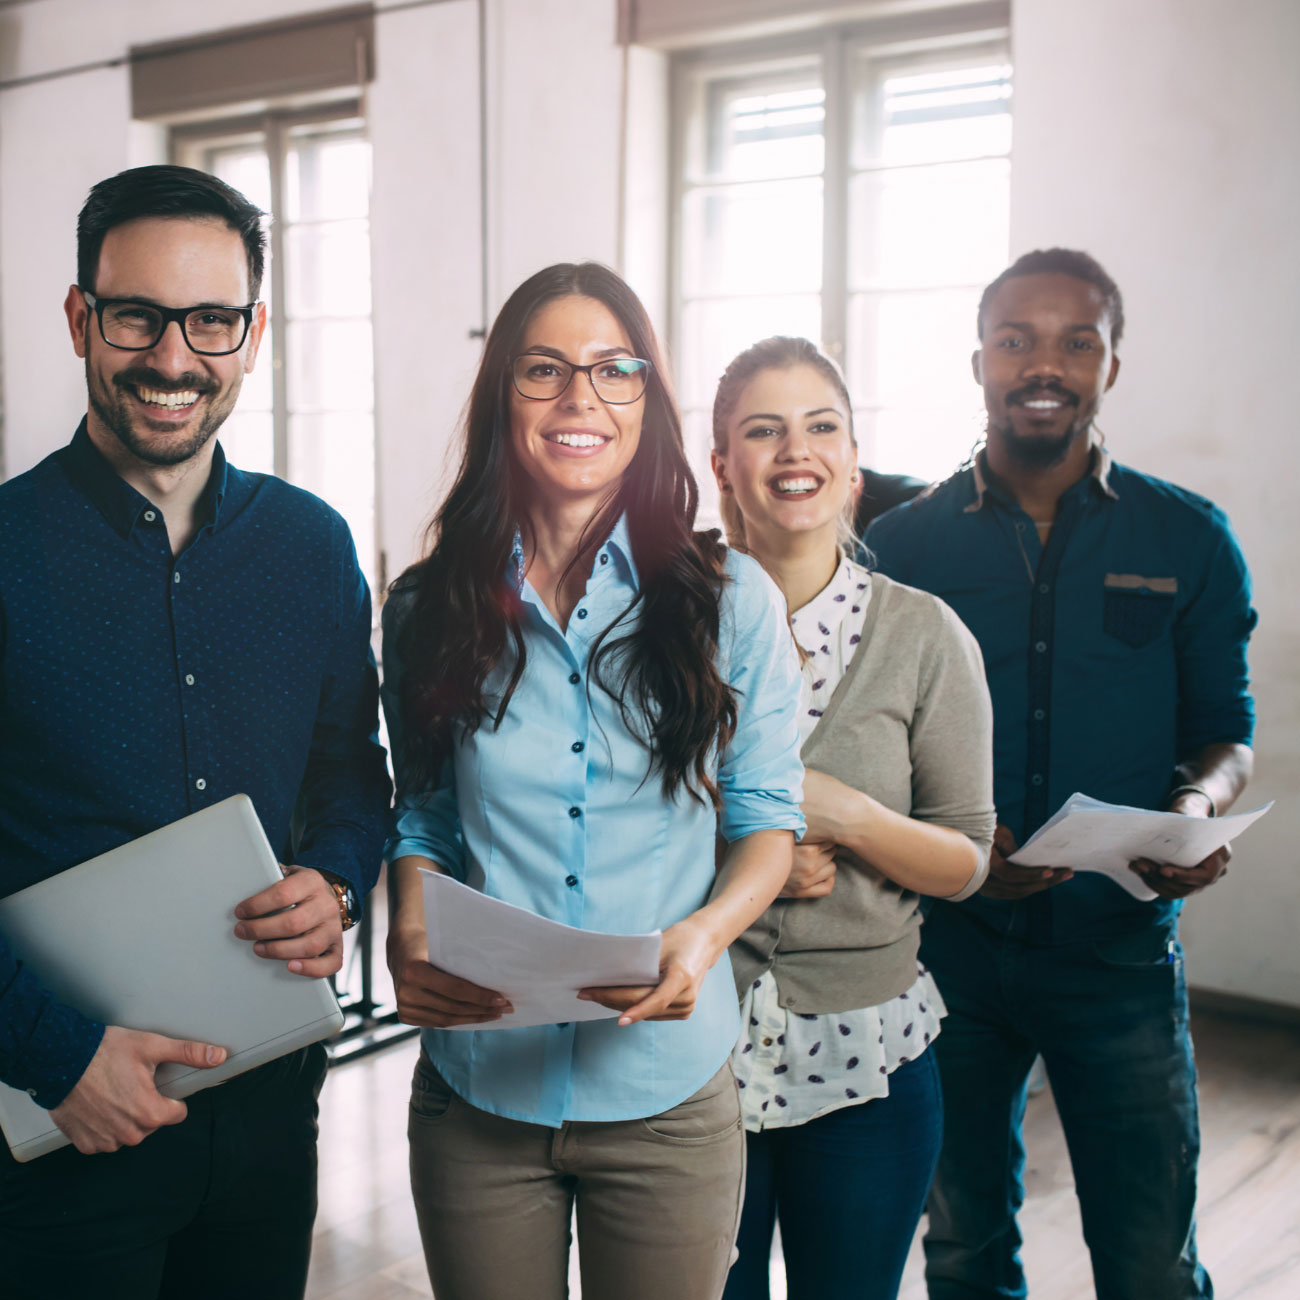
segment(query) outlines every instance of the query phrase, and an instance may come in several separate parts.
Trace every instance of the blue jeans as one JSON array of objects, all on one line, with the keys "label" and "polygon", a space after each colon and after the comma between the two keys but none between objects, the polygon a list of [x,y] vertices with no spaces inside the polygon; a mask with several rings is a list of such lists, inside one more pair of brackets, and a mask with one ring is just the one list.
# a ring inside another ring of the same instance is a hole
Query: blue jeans
[{"label": "blue jeans", "polygon": [[1037,1052],[1043,1056],[1071,1159],[1098,1300],[1188,1300],[1212,1296],[1211,1281],[1195,1256],[1194,1215],[1199,1137],[1195,1071],[1188,1025],[1182,954],[1169,924],[1102,939],[1036,947],[997,933],[953,904],[934,906],[922,930],[922,959],[934,975],[950,1012],[935,1046],[947,1111],[944,1143],[929,1204],[926,1275],[931,1300],[1026,1296],[1016,1215],[1024,1199],[1022,1126],[1028,1073]]},{"label": "blue jeans", "polygon": [[790,1300],[894,1300],[932,1176],[942,1134],[943,1114],[934,1054],[933,1048],[890,1074],[890,1095],[843,1108],[796,1126],[747,1133],[746,1192],[738,1241],[739,1259],[730,1272],[723,1300],[768,1300],[770,1259],[774,1220],[779,1216]]}]

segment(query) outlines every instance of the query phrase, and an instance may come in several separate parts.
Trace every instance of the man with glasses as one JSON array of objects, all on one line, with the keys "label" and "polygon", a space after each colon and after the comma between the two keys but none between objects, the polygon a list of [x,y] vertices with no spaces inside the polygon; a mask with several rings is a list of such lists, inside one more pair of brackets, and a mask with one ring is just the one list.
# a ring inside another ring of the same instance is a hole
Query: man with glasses
[{"label": "man with glasses", "polygon": [[[231,467],[214,437],[252,370],[267,320],[258,296],[265,250],[258,208],[217,179],[189,169],[160,165],[130,170],[94,186],[78,220],[78,277],[64,304],[75,352],[84,361],[89,411],[69,444],[0,489],[0,894],[13,892],[238,792],[249,794],[285,872],[284,880],[238,905],[230,925],[257,955],[303,977],[327,976],[341,968],[343,935],[377,874],[390,794],[383,753],[375,737],[377,693],[368,593],[345,522],[321,501],[278,480]],[[0,1081],[30,1091],[74,1144],[21,1166],[0,1142],[0,1248],[6,1297],[297,1296],[304,1291],[315,1202],[316,1103],[326,1060],[318,1044],[179,1102],[157,1092],[153,1069],[166,1060],[201,1068],[221,1063],[222,1048],[99,1024],[53,997],[0,936]],[[120,922],[149,899],[123,899]]]}]

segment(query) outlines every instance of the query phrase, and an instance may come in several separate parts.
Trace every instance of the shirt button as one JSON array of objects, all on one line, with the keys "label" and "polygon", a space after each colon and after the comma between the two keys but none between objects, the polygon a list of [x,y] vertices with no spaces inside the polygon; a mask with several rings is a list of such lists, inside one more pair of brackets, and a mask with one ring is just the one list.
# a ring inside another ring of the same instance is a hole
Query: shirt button
[{"label": "shirt button", "polygon": [[1045,583],[1040,583],[1038,589],[1041,594],[1047,594],[1050,590],[1050,584],[1043,582]]},{"label": "shirt button", "polygon": [[1036,642],[1034,648],[1037,653],[1044,653],[1047,649],[1047,642],[1039,640],[1041,641]]},{"label": "shirt button", "polygon": [[174,571],[173,576],[173,584],[179,584],[181,580],[181,576],[179,571]]},{"label": "shirt button", "polygon": [[588,616],[588,612],[586,608],[581,608],[577,610],[577,617],[580,619],[584,619]]},{"label": "shirt button", "polygon": [[147,522],[153,523],[156,519],[156,512],[152,510],[146,510],[143,514],[143,519]]},{"label": "shirt button", "polygon": [[608,563],[608,554],[602,552],[599,558],[601,566]]},{"label": "shirt button", "polygon": [[206,789],[207,781],[202,777],[196,779],[195,786],[197,790],[202,791]]},{"label": "shirt button", "polygon": [[574,741],[571,746],[571,751],[576,754],[583,752],[585,746],[583,741]]},{"label": "shirt button", "polygon": [[769,1037],[764,1037],[761,1041],[763,1046],[767,1047],[772,1045],[773,1040]]},{"label": "shirt button", "polygon": [[568,814],[571,819],[577,819],[581,816],[581,812],[580,808],[573,806],[568,809]]},{"label": "shirt button", "polygon": [[575,875],[571,874],[565,877],[565,885],[573,889],[578,883],[578,879]]},{"label": "shirt button", "polygon": [[1039,773],[1034,773],[1031,778],[1031,784],[1036,787],[1041,787],[1044,781],[1043,775]]},{"label": "shirt button", "polygon": [[1045,719],[1046,715],[1046,711],[1041,708],[1034,709],[1033,716],[1034,720],[1041,721]]},{"label": "shirt button", "polygon": [[769,930],[769,936],[775,939],[780,937],[780,932],[777,928],[773,928]]},{"label": "shirt button", "polygon": [[569,683],[575,685],[579,684],[581,679],[579,673],[573,671],[568,678]]},{"label": "shirt button", "polygon": [[195,677],[191,674],[186,674],[184,680],[186,684],[191,686],[195,684]]}]

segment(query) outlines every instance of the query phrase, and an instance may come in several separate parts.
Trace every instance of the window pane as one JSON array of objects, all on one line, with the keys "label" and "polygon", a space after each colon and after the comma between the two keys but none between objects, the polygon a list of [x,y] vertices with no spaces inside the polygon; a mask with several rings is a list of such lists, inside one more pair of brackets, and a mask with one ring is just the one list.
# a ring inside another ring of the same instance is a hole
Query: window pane
[{"label": "window pane", "polygon": [[707,163],[704,170],[708,176],[742,180],[821,173],[824,159],[824,90],[812,81],[803,85],[766,88],[751,86],[716,87],[706,98],[714,98],[717,106],[710,115]]},{"label": "window pane", "polygon": [[289,222],[365,217],[369,208],[369,143],[358,134],[305,136],[295,139],[288,150],[285,192],[286,215]]},{"label": "window pane", "polygon": [[271,210],[271,190],[269,162],[263,144],[256,147],[244,147],[216,150],[209,157],[209,171],[237,190],[266,213]]},{"label": "window pane", "polygon": [[370,247],[368,221],[353,221],[293,227],[286,232],[286,292],[288,312],[293,319],[311,316],[364,316],[370,313]]},{"label": "window pane", "polygon": [[321,497],[344,516],[351,530],[363,573],[374,574],[374,450],[372,417],[364,413],[292,415],[289,422],[289,477],[294,483]]},{"label": "window pane", "polygon": [[369,321],[337,321],[291,321],[288,326],[289,384],[288,392],[290,409],[296,412],[315,411],[371,411],[373,404],[373,358],[371,325]]},{"label": "window pane", "polygon": [[950,290],[930,292],[854,295],[850,301],[850,329],[847,353],[847,367],[851,393],[862,404],[886,406],[951,402],[961,405],[978,392],[971,377],[969,358],[976,341],[975,324],[979,291]]},{"label": "window pane", "polygon": [[258,357],[253,372],[245,374],[238,402],[238,411],[271,413],[273,402],[273,385],[274,367],[269,325],[264,333],[258,350]]},{"label": "window pane", "polygon": [[1009,161],[999,159],[942,166],[860,174],[850,184],[850,284],[857,289],[876,284],[925,285],[985,283],[1003,269],[1009,238]]},{"label": "window pane", "polygon": [[683,436],[688,462],[699,486],[700,503],[697,519],[697,527],[713,527],[719,525],[718,494],[710,460],[712,445],[711,409],[689,409],[683,411]]},{"label": "window pane", "polygon": [[931,481],[939,481],[949,476],[966,461],[976,443],[983,439],[983,413],[968,406],[936,405],[890,408],[875,412],[871,463],[868,467],[887,474],[905,473]]},{"label": "window pane", "polygon": [[273,425],[270,412],[246,411],[241,400],[239,406],[221,426],[218,437],[230,463],[242,470],[267,474],[274,473]]},{"label": "window pane", "polygon": [[859,105],[860,119],[856,154],[861,162],[894,166],[961,159],[1008,153],[1011,141],[1011,66],[996,64],[908,72],[882,76],[868,58],[860,64],[864,96]]},{"label": "window pane", "polygon": [[816,179],[697,190],[686,196],[683,217],[683,279],[685,294],[818,291],[822,281],[822,181]]},{"label": "window pane", "polygon": [[684,308],[678,370],[681,377],[683,406],[711,409],[716,385],[727,364],[741,351],[755,342],[775,334],[800,335],[816,340],[820,337],[820,298],[813,295],[737,299],[690,303]]}]

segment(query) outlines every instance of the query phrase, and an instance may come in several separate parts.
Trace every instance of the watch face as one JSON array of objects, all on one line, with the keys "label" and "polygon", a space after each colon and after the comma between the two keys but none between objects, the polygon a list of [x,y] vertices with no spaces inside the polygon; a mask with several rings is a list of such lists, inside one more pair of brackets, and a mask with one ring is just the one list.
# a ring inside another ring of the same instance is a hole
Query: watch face
[{"label": "watch face", "polygon": [[359,911],[359,900],[353,888],[345,883],[343,887],[343,902],[351,921],[355,924]]}]

